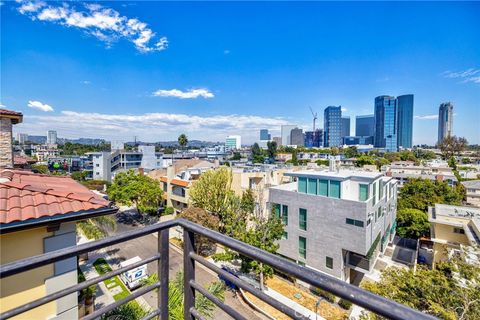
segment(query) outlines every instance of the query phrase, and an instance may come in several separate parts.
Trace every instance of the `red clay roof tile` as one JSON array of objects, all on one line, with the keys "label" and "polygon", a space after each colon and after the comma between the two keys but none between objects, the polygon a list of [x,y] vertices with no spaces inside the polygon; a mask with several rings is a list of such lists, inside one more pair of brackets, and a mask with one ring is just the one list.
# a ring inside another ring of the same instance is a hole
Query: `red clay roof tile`
[{"label": "red clay roof tile", "polygon": [[112,204],[100,196],[92,192],[85,187],[68,177],[55,177],[44,175],[35,174],[29,171],[13,170],[6,170],[0,172],[0,224],[22,221],[56,215],[98,209],[108,207]]}]

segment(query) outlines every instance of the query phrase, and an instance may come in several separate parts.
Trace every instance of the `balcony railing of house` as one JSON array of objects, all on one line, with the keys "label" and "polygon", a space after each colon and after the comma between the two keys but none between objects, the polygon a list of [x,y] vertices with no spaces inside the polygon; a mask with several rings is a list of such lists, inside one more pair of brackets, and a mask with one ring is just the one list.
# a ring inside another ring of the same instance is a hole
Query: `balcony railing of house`
[{"label": "balcony railing of house", "polygon": [[158,289],[158,308],[144,318],[149,319],[157,317],[163,320],[168,319],[169,240],[169,229],[178,226],[183,227],[184,247],[183,255],[184,281],[184,319],[204,319],[195,308],[195,294],[202,294],[234,319],[247,319],[241,313],[212,295],[195,280],[195,268],[198,263],[212,270],[220,276],[253,295],[294,319],[305,319],[305,317],[279,301],[269,296],[257,288],[222,269],[195,253],[194,235],[202,235],[215,242],[272,267],[281,272],[329,292],[384,317],[394,319],[435,319],[435,318],[385,298],[373,294],[362,289],[330,276],[296,264],[286,259],[270,253],[183,219],[177,219],[149,226],[103,239],[63,249],[5,264],[0,267],[0,279],[11,276],[49,264],[137,238],[153,233],[158,233],[158,252],[153,256],[138,262],[61,290],[33,301],[25,301],[25,304],[4,312],[0,316],[1,320],[10,318],[40,306],[81,290],[129,270],[150,262],[158,261],[158,269],[159,281],[155,284],[141,287],[124,298],[101,308],[85,316],[84,320],[96,319],[102,315],[128,302],[153,290]]}]

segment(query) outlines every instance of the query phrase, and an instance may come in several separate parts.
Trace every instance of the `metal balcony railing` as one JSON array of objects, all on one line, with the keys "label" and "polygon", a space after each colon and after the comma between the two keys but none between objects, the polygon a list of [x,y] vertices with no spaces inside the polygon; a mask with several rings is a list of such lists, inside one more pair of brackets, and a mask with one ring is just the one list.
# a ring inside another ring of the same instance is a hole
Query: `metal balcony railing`
[{"label": "metal balcony railing", "polygon": [[222,310],[235,319],[247,319],[243,315],[212,295],[195,281],[195,266],[199,263],[212,270],[223,278],[267,303],[290,317],[294,319],[305,319],[305,317],[246,282],[223,270],[195,253],[194,234],[202,235],[222,245],[258,261],[270,266],[279,271],[322,289],[382,316],[393,319],[435,319],[435,318],[374,294],[330,276],[296,264],[286,259],[270,253],[183,219],[178,219],[164,222],[114,236],[76,246],[66,248],[6,264],[0,267],[0,279],[11,276],[49,264],[147,235],[158,231],[158,253],[153,256],[141,261],[61,290],[33,301],[26,301],[23,305],[4,312],[0,315],[0,320],[7,319],[86,288],[141,265],[157,260],[159,281],[152,285],[142,287],[125,298],[103,307],[87,315],[82,319],[87,320],[96,319],[102,315],[128,302],[153,290],[158,289],[158,308],[143,319],[152,319],[156,317],[163,320],[168,319],[169,242],[169,229],[178,226],[183,227],[184,243],[183,257],[184,271],[184,319],[204,319],[195,308],[195,296],[198,292],[209,299]]}]

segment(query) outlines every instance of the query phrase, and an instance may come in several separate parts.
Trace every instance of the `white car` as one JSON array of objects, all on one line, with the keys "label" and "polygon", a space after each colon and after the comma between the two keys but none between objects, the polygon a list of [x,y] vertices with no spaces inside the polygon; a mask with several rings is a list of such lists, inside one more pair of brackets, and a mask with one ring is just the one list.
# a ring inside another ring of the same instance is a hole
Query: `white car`
[{"label": "white car", "polygon": [[[141,285],[141,280],[148,277],[147,270],[147,265],[145,264],[127,271],[121,274],[120,277],[121,279],[129,289],[135,289]],[[137,262],[141,261],[140,257],[137,256],[127,260],[120,263],[120,267],[122,268]]]}]

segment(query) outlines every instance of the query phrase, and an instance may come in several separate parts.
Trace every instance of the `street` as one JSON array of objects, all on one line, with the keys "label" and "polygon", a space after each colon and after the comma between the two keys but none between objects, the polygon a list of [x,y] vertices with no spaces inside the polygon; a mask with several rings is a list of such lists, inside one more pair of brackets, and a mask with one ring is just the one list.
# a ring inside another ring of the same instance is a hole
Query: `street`
[{"label": "street", "polygon": [[[157,239],[156,235],[151,234],[146,236],[135,239],[106,248],[106,250],[111,259],[107,262],[114,265],[131,258],[138,256],[143,259],[148,258],[157,253]],[[264,316],[253,310],[237,297],[235,292],[225,290],[225,303],[231,306],[241,313],[249,319],[265,319]],[[170,244],[169,257],[169,279],[174,279],[177,273],[183,270],[183,253],[179,252],[178,248]],[[210,282],[219,281],[216,274],[201,267],[197,264],[195,275],[196,281],[206,288]],[[129,219],[126,219],[120,214],[114,234],[117,234],[136,229],[142,227],[133,222]],[[155,309],[157,308],[157,293],[153,291],[143,296],[147,303]],[[221,310],[218,307],[214,315],[214,319],[232,319],[226,314]],[[157,272],[157,262],[150,262],[147,267],[149,275]]]}]

